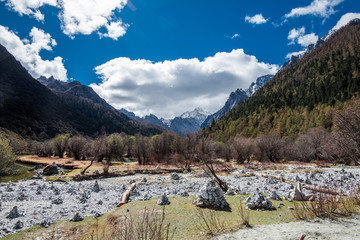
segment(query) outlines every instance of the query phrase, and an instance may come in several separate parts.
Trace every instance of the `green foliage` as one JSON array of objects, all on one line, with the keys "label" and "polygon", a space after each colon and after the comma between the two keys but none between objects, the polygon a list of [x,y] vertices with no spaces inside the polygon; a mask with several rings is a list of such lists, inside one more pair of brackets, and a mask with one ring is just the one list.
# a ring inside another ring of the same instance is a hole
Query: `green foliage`
[{"label": "green foliage", "polygon": [[360,24],[345,27],[336,33],[320,47],[314,50],[296,63],[279,72],[275,77],[252,96],[240,104],[218,121],[202,131],[204,135],[223,141],[230,139],[239,134],[244,136],[255,137],[261,134],[277,133],[282,136],[295,137],[313,127],[321,126],[328,130],[332,129],[334,120],[333,109],[340,109],[343,103],[359,95],[360,89]]},{"label": "green foliage", "polygon": [[7,175],[11,173],[11,169],[12,167],[15,162],[15,155],[12,150],[12,149],[7,141],[0,138],[0,176],[2,176]]},{"label": "green foliage", "polygon": [[59,158],[63,158],[65,150],[66,150],[68,143],[68,142],[70,138],[70,134],[58,134],[52,141],[52,145],[54,149],[56,157],[57,156],[59,156]]}]

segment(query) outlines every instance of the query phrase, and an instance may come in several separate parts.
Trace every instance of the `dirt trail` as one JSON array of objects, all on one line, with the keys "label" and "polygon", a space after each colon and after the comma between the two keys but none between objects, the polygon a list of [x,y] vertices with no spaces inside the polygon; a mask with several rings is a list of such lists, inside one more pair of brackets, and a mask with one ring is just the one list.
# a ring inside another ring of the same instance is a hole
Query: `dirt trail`
[{"label": "dirt trail", "polygon": [[360,215],[355,215],[349,218],[342,218],[335,220],[327,220],[319,219],[308,221],[293,222],[289,223],[270,225],[256,226],[251,229],[243,229],[231,234],[223,235],[213,239],[216,240],[238,240],[242,239],[261,240],[299,240],[303,234],[305,240],[360,240]]}]

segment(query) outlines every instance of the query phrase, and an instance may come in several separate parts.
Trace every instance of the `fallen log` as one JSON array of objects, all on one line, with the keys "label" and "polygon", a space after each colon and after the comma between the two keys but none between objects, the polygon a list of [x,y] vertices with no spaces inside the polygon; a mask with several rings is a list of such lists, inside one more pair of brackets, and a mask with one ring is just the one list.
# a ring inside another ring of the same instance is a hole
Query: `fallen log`
[{"label": "fallen log", "polygon": [[134,190],[135,186],[136,188],[136,183],[133,183],[124,193],[121,198],[120,203],[119,201],[118,207],[120,207],[128,202],[128,199],[132,190]]},{"label": "fallen log", "polygon": [[[303,188],[317,192],[334,195],[341,195],[341,193],[335,190],[333,190],[326,188],[317,187],[308,185],[309,184],[300,183],[302,187]],[[273,176],[265,174],[262,174],[261,177],[267,178],[271,178],[287,183],[295,185],[298,183],[295,181],[289,180],[282,177],[283,176],[277,177],[279,176]]]}]

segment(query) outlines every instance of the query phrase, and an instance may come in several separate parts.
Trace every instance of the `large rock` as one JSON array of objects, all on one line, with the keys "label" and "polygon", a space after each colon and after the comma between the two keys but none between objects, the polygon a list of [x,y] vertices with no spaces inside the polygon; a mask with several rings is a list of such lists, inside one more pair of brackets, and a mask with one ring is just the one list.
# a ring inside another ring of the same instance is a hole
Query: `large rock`
[{"label": "large rock", "polygon": [[59,174],[59,170],[57,165],[54,161],[51,165],[49,165],[43,169],[43,174],[47,176]]},{"label": "large rock", "polygon": [[180,178],[178,174],[174,172],[172,173],[171,174],[171,179],[174,180],[180,180]]},{"label": "large rock", "polygon": [[170,202],[167,196],[165,194],[161,196],[159,200],[158,198],[157,204],[160,205],[169,205],[170,203]]},{"label": "large rock", "polygon": [[302,191],[302,186],[300,182],[298,182],[296,187],[294,189],[290,194],[290,198],[294,199],[292,200],[301,201],[305,201],[309,200],[311,196],[306,196]]},{"label": "large rock", "polygon": [[201,188],[196,196],[196,205],[200,207],[220,209],[228,207],[229,205],[226,200],[223,192],[213,179],[209,181]]},{"label": "large rock", "polygon": [[76,213],[72,219],[69,221],[78,222],[84,220],[84,218],[78,213]]},{"label": "large rock", "polygon": [[255,210],[259,209],[262,210],[276,210],[271,201],[267,199],[267,197],[263,195],[264,194],[257,192],[259,193],[255,193],[247,198],[244,202],[246,207],[250,209]]}]

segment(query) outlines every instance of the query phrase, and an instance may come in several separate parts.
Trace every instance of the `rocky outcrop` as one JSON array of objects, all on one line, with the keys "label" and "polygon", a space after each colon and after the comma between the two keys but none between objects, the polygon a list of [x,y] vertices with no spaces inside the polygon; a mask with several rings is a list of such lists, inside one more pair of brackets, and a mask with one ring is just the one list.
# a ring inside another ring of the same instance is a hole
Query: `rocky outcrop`
[{"label": "rocky outcrop", "polygon": [[43,174],[47,176],[59,174],[59,170],[57,165],[54,161],[51,165],[46,166],[43,170]]}]

